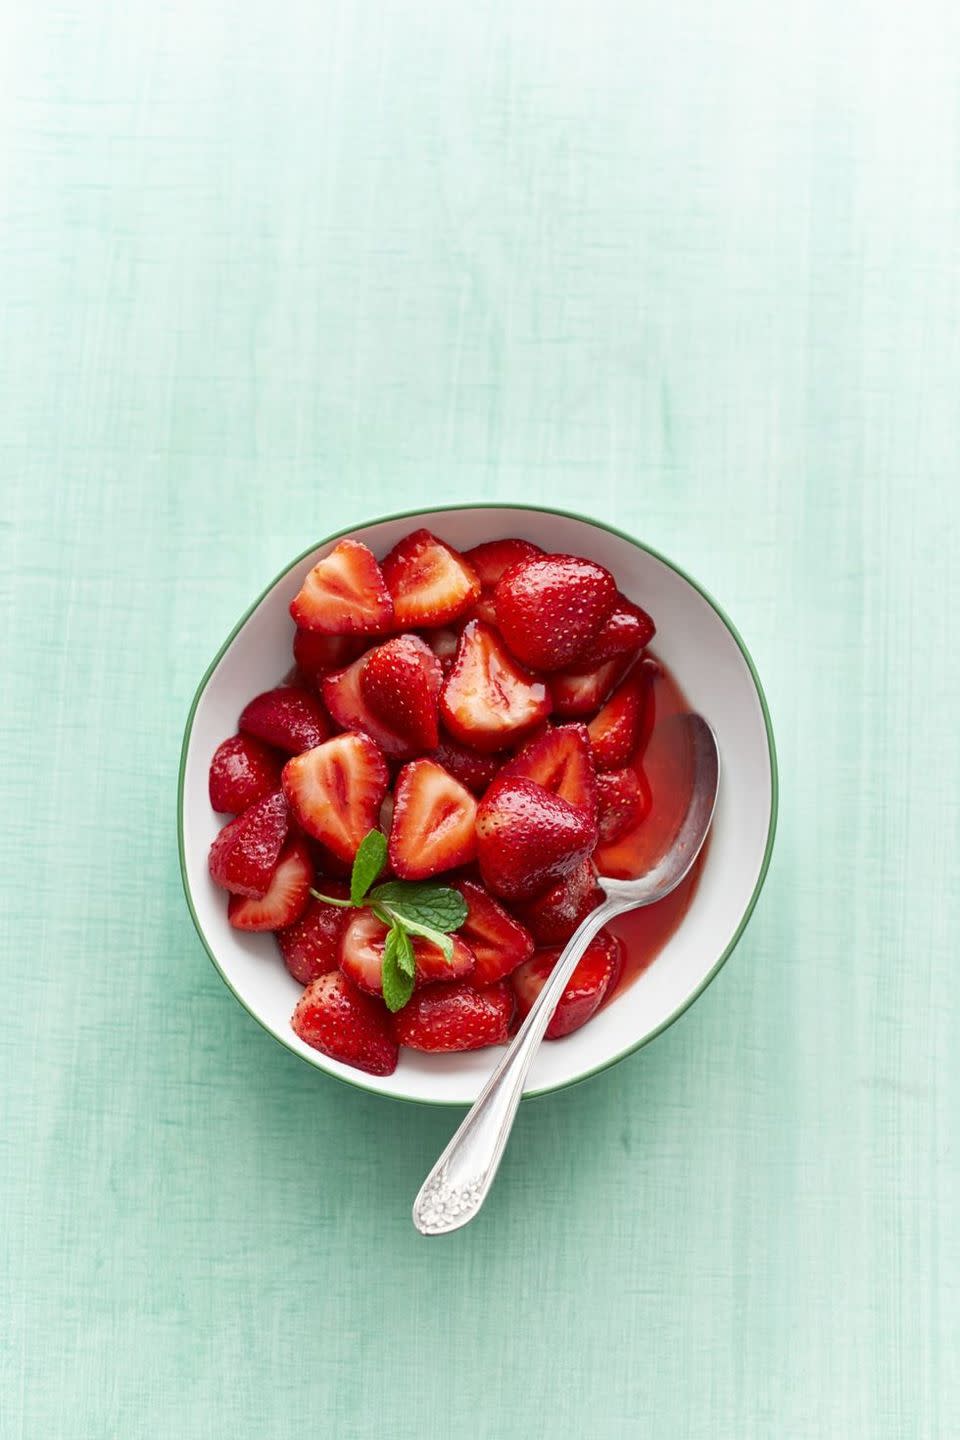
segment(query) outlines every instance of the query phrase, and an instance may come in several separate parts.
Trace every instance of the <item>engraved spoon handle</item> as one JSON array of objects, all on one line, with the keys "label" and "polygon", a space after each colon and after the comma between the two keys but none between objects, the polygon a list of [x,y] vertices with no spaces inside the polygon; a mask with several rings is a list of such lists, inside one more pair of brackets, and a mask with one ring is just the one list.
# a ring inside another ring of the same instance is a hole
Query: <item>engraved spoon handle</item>
[{"label": "engraved spoon handle", "polygon": [[507,1053],[490,1076],[480,1095],[427,1177],[413,1204],[413,1221],[419,1232],[428,1235],[447,1233],[468,1223],[480,1208],[495,1177],[522,1094],[528,1069],[560,998],[576,966],[596,933],[614,916],[634,907],[636,900],[613,895],[602,902],[581,922],[530,1010]]}]

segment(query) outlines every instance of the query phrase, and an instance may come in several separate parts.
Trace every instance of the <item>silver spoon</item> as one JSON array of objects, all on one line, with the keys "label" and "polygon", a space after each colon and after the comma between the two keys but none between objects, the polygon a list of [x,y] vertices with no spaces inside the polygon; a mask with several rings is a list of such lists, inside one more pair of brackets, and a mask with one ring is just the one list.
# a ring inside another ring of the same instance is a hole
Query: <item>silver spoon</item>
[{"label": "silver spoon", "polygon": [[692,762],[692,787],[689,805],[671,844],[659,861],[640,879],[625,881],[601,877],[598,882],[606,897],[582,922],[569,941],[509,1048],[424,1182],[413,1205],[413,1224],[424,1235],[444,1234],[465,1226],[479,1211],[493,1183],[510,1133],[529,1068],[565,987],[591,940],[607,922],[622,913],[653,904],[671,893],[690,871],[707,837],[714,813],[719,782],[719,752],[714,732],[703,718],[689,713],[668,723],[684,725]]}]

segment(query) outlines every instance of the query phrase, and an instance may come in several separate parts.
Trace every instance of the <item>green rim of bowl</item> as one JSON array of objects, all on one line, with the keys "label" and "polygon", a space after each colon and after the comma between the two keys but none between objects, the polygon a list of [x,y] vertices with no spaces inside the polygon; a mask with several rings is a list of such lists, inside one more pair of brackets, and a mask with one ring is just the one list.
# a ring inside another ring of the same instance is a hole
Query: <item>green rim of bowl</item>
[{"label": "green rim of bowl", "polygon": [[389,1099],[444,1108],[463,1108],[471,1102],[417,1098],[378,1088],[337,1074],[296,1050],[247,1005],[219,963],[205,935],[196,912],[188,878],[184,841],[183,808],[186,762],[196,709],[208,682],[230,644],[262,601],[284,575],[318,548],[369,526],[420,516],[471,510],[500,509],[561,516],[607,531],[659,560],[692,586],[714,610],[736,642],[750,672],[761,707],[767,737],[771,777],[771,799],[766,845],[756,884],[731,941],[694,991],[653,1031],[595,1067],[559,1084],[525,1092],[524,1100],[559,1093],[604,1072],[644,1047],[671,1026],[702,994],[736,948],[753,913],[768,872],[776,834],[779,804],[779,780],[775,741],[769,708],[754,661],[741,635],[721,606],[691,575],[660,552],[617,527],[579,513],[550,507],[497,501],[427,507],[393,513],[344,528],[306,548],[275,576],[239,619],[205,671],[193,697],[185,727],[180,756],[177,802],[178,847],[182,882],[187,905],[197,934],[221,979],[247,1013],[283,1047],[312,1068],[348,1086]]}]

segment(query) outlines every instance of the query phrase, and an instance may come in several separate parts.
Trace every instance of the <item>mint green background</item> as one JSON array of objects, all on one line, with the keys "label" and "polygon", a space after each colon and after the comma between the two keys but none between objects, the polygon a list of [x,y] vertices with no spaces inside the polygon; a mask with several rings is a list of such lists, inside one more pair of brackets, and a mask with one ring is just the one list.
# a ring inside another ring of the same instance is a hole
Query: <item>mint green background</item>
[{"label": "mint green background", "polygon": [[[958,540],[960,536],[960,19],[952,2],[498,0],[483,6],[290,0],[37,0],[0,18],[0,412],[2,668],[3,1129],[0,1138],[2,1435],[122,1440],[288,1437],[664,1437],[921,1437],[957,1434],[958,1215]],[[767,887],[740,949],[694,1010],[650,1048],[577,1090],[525,1106],[496,1191],[477,1225],[441,1243],[414,1235],[408,1205],[452,1117],[377,1100],[327,1081],[270,1040],[226,993],[195,936],[180,892],[173,813],[180,732],[197,679],[232,622],[289,557],[326,532],[388,509],[479,498],[555,503],[620,524],[676,558],[716,594],[742,629],[768,689],[783,767],[780,836]]]}]

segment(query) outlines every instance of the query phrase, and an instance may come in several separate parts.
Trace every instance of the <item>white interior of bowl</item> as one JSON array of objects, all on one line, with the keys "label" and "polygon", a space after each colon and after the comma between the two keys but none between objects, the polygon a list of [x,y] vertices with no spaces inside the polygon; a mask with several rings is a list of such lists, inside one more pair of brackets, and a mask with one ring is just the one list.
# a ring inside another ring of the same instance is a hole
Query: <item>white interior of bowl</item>
[{"label": "white interior of bowl", "polygon": [[[735,939],[758,885],[773,821],[773,764],[760,695],[736,638],[714,606],[675,569],[631,541],[587,521],[553,513],[507,508],[467,508],[405,516],[351,530],[380,557],[403,535],[423,523],[459,549],[511,534],[534,541],[546,550],[584,554],[611,569],[625,593],[645,607],[657,621],[656,653],[670,666],[693,707],[709,719],[718,737],[722,763],[721,788],[710,851],[692,903],[680,926],[651,966],[580,1032],[541,1047],[528,1079],[527,1093],[548,1091],[569,1084],[612,1062],[663,1028],[702,988]],[[226,897],[209,879],[206,853],[224,818],[213,814],[207,798],[207,771],[216,746],[236,729],[236,720],[247,699],[279,682],[288,668],[293,627],[287,607],[310,567],[336,543],[332,539],[293,565],[269,590],[231,641],[203,685],[186,740],[181,817],[186,881],[201,934],[224,978],[250,1012],[281,1041],[315,1066],[373,1091],[429,1103],[469,1103],[475,1098],[499,1051],[432,1057],[403,1049],[396,1073],[380,1079],[334,1062],[304,1044],[290,1028],[290,1017],[301,990],[285,969],[271,935],[244,935],[228,925]]]}]

